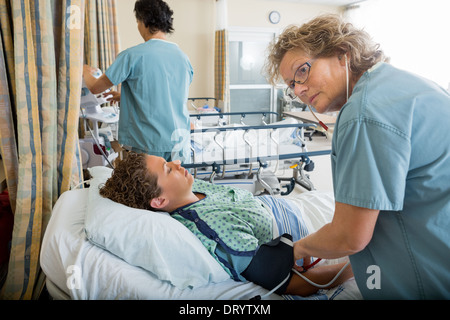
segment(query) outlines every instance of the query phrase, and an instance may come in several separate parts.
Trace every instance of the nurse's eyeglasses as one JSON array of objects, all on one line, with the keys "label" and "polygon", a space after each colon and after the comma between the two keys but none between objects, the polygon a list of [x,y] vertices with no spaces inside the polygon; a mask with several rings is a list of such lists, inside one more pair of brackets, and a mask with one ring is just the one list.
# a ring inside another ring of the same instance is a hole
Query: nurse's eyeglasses
[{"label": "nurse's eyeglasses", "polygon": [[285,91],[285,95],[289,97],[289,98],[293,100],[297,99],[297,97],[294,91],[295,89],[295,84],[304,84],[308,79],[310,73],[311,65],[313,61],[314,60],[309,60],[311,61],[306,62],[298,67],[294,75],[294,78],[286,89]]}]

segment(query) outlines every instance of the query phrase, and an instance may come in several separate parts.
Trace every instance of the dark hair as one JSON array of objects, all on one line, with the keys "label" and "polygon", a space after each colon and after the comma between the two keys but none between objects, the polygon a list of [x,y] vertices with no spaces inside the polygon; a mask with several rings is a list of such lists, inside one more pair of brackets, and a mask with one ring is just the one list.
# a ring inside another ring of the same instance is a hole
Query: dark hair
[{"label": "dark hair", "polygon": [[147,170],[146,155],[132,152],[129,152],[123,160],[116,161],[114,170],[112,175],[101,188],[99,191],[100,195],[111,200],[130,207],[150,210],[154,209],[150,205],[150,200],[159,196],[162,191],[157,182],[157,176],[151,173]]},{"label": "dark hair", "polygon": [[166,33],[172,33],[174,30],[172,25],[173,23],[173,17],[172,19],[173,12],[168,5],[164,1],[160,0],[137,0],[135,4],[134,12],[137,20],[143,22],[146,27],[149,28],[152,33],[159,31]]}]

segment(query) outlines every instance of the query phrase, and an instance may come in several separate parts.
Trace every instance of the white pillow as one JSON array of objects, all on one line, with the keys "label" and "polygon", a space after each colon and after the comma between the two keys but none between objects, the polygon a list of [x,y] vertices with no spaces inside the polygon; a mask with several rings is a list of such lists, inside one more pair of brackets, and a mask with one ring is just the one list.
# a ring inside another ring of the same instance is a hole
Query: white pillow
[{"label": "white pillow", "polygon": [[137,266],[149,271],[162,280],[168,281],[178,288],[196,287],[208,284],[210,282],[219,282],[229,279],[229,276],[202,244],[198,238],[183,225],[165,212],[155,212],[128,207],[102,197],[99,193],[99,185],[105,182],[113,170],[105,167],[94,167],[89,170],[94,179],[91,179],[85,224],[85,232],[89,241],[121,258],[131,265]]}]

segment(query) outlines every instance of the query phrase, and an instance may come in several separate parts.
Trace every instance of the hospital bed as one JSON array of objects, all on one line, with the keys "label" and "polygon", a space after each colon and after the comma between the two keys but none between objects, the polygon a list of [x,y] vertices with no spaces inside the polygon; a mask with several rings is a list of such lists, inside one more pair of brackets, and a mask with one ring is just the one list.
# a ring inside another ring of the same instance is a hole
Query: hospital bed
[{"label": "hospital bed", "polygon": [[[106,167],[88,168],[92,176],[89,188],[75,189],[63,193],[55,205],[42,242],[40,264],[46,276],[46,287],[52,299],[94,300],[131,299],[136,300],[140,299],[163,300],[167,299],[198,300],[248,300],[258,295],[265,296],[269,291],[250,282],[237,282],[231,279],[190,231],[166,213],[149,211],[130,208],[114,202],[99,195],[98,188],[110,175],[112,170]],[[331,220],[334,209],[334,202],[332,194],[313,191],[289,196],[302,211],[302,217],[308,230],[312,232]],[[361,299],[354,279],[351,279],[331,290],[322,290],[307,299]],[[304,299],[300,297],[271,294],[264,299]],[[320,263],[335,263],[339,261],[324,261]]]},{"label": "hospital bed", "polygon": [[[274,112],[233,112],[227,113],[210,112],[204,113],[191,114],[191,123],[195,124],[195,129],[191,130],[191,140],[192,162],[183,166],[190,170],[194,177],[219,184],[238,184],[256,195],[265,192],[271,194],[289,193],[293,188],[293,184],[297,183],[308,190],[313,190],[314,187],[307,174],[314,169],[314,163],[309,157],[327,154],[332,150],[320,150],[312,152],[308,152],[304,137],[305,128],[317,127],[315,124],[306,123],[290,118],[280,121],[269,123],[270,119],[278,119],[279,115]],[[292,169],[292,179],[280,179],[276,177],[278,171]],[[250,116],[261,116],[261,125],[246,125],[245,120]],[[239,123],[229,124],[231,117],[240,117]],[[286,190],[284,192],[279,180],[289,180],[285,186]],[[202,125],[206,122],[207,126]]]}]

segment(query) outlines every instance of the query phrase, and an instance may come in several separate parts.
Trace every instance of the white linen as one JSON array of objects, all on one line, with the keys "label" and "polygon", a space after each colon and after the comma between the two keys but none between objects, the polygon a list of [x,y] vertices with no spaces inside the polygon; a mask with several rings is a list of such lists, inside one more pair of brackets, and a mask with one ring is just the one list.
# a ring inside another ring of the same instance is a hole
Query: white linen
[{"label": "white linen", "polygon": [[[152,300],[171,299],[198,300],[246,300],[258,295],[262,296],[269,291],[250,282],[237,282],[229,278],[219,283],[211,283],[193,289],[189,287],[185,289],[178,288],[167,281],[161,281],[155,274],[142,268],[133,266],[118,257],[88,241],[84,230],[89,194],[89,189],[67,191],[62,194],[55,205],[43,239],[40,260],[42,269],[49,281],[63,293],[67,294],[72,299],[108,300],[115,299],[129,299],[133,300],[144,299]],[[298,195],[289,196],[290,199],[296,199],[296,203],[304,210],[304,218],[312,232],[331,219],[334,206],[332,195],[315,192],[309,192]],[[353,279],[331,290],[321,290],[328,298],[339,299],[362,299]],[[182,271],[186,266],[181,259],[175,267]],[[273,294],[265,299],[284,299],[280,295]],[[174,249],[166,246],[165,250]],[[335,263],[327,261],[323,263]]]},{"label": "white linen", "polygon": [[103,197],[99,193],[99,185],[105,182],[108,176],[96,178],[96,173],[90,172],[94,177],[90,183],[86,217],[85,222],[85,229],[88,240],[98,246],[114,254],[133,266],[137,266],[149,271],[161,280],[165,280],[182,289],[189,287],[195,288],[213,282],[221,282],[230,278],[224,270],[208,252],[198,238],[183,225],[165,212],[154,212],[146,210],[132,208],[125,206]]},{"label": "white linen", "polygon": [[295,204],[300,210],[302,212],[308,214],[303,214],[302,217],[308,229],[309,233],[313,233],[327,223],[331,221],[334,213],[334,200],[333,193],[331,192],[309,191],[311,192],[305,192],[298,195],[290,196],[289,200],[295,203]]},{"label": "white linen", "polygon": [[[252,283],[236,282],[229,278],[221,283],[213,283],[193,289],[189,288],[182,290],[165,281],[160,280],[150,272],[138,267],[134,267],[118,257],[98,247],[87,240],[84,230],[84,223],[87,206],[89,189],[67,191],[61,195],[54,207],[52,216],[47,227],[42,244],[40,263],[43,271],[55,286],[75,300],[82,299],[100,300],[125,299],[135,300],[142,299],[154,300],[165,299],[185,299],[192,300],[201,299],[234,300],[249,299],[256,295],[264,295],[268,291]],[[181,261],[176,266],[181,269],[187,268]],[[279,296],[272,295],[270,299],[283,299]],[[78,283],[69,281],[80,276]],[[78,267],[74,272],[73,266]]]},{"label": "white linen", "polygon": [[[282,154],[287,154],[300,153],[304,151],[301,142],[296,138],[295,133],[298,128],[279,128],[275,130],[263,129],[245,131],[240,125],[229,125],[229,131],[221,132],[217,130],[214,126],[208,131],[200,133],[191,133],[191,141],[195,154],[195,163],[218,161],[223,159],[225,153],[225,159],[229,160],[260,157],[275,156]],[[292,118],[288,118],[279,122],[271,123],[273,125],[297,124],[300,122]],[[231,130],[236,127],[241,128],[238,130]]]}]

